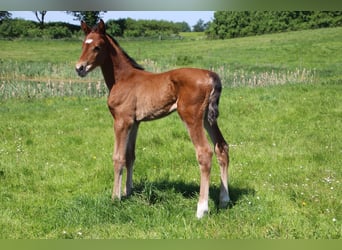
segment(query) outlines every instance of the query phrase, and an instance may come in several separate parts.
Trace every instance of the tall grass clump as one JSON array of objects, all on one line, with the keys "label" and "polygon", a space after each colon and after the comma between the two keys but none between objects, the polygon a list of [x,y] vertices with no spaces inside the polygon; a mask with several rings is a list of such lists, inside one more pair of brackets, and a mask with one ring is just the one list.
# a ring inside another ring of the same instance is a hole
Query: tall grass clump
[{"label": "tall grass clump", "polygon": [[220,75],[223,82],[225,86],[237,87],[246,86],[254,87],[255,86],[265,86],[280,85],[292,83],[302,84],[303,83],[313,83],[317,82],[316,74],[315,70],[306,69],[304,68],[302,69],[298,68],[293,71],[292,70],[288,70],[281,72],[277,72],[273,70],[269,72],[268,71],[262,72],[251,72],[242,70],[232,71],[227,67],[222,66],[217,68],[211,69],[216,72]]},{"label": "tall grass clump", "polygon": [[[51,74],[57,78],[51,78],[45,73],[38,70],[34,70],[35,72],[27,76],[16,72],[11,76],[7,75],[1,76],[2,80],[0,84],[0,97],[4,99],[12,98],[27,97],[31,98],[34,97],[38,98],[58,96],[83,96],[100,97],[105,95],[108,91],[102,76],[98,71],[91,77],[84,79],[78,79],[74,72],[65,74]],[[248,86],[250,87],[280,85],[294,83],[300,84],[303,83],[310,84],[318,81],[315,70],[303,69],[297,69],[293,71],[289,70],[282,72],[276,72],[272,70],[271,72],[259,72],[239,70],[230,70],[228,66],[222,66],[217,68],[213,67],[211,70],[215,71],[221,78],[224,87],[235,87]],[[159,73],[167,70],[165,66],[160,65],[156,62],[152,60],[144,60],[143,64],[146,69],[153,72]],[[75,77],[70,77],[72,73]],[[58,66],[55,70],[59,71]],[[63,77],[66,79],[57,79]]]},{"label": "tall grass clump", "polygon": [[[249,71],[241,69],[232,69],[227,65],[216,67],[211,67],[211,70],[219,74],[220,77],[224,86],[235,87],[248,86],[252,87],[257,86],[264,86],[281,85],[291,83],[314,83],[318,81],[317,75],[315,69],[312,70],[304,68],[296,68],[295,70],[291,70],[275,71],[276,70],[258,72],[254,71]],[[168,69],[167,67],[160,65],[155,61],[146,59],[142,63],[147,69],[153,72],[162,72]],[[166,66],[171,67],[169,65]]]},{"label": "tall grass clump", "polygon": [[0,98],[4,99],[15,98],[43,98],[52,97],[75,96],[82,97],[86,96],[91,97],[100,97],[105,96],[108,91],[106,85],[101,81],[94,82],[90,81],[86,82],[74,82],[70,80],[68,81],[60,81],[52,80],[48,79],[47,82],[25,81],[3,81],[0,85]]},{"label": "tall grass clump", "polygon": [[85,79],[80,78],[76,75],[73,64],[69,63],[53,63],[35,62],[25,63],[9,60],[0,62],[0,96],[2,99],[27,97],[30,98],[37,98],[67,96],[84,96],[99,97],[104,95],[108,92],[107,88],[102,79],[103,79],[101,72],[97,69]]}]

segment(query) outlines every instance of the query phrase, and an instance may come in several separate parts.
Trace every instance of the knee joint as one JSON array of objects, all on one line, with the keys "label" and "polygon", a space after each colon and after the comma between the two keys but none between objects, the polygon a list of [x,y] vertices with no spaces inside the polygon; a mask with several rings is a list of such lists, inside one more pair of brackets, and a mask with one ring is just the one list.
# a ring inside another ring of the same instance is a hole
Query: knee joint
[{"label": "knee joint", "polygon": [[215,146],[215,153],[218,154],[228,154],[229,152],[229,145],[225,143],[223,144],[219,144],[218,142]]},{"label": "knee joint", "polygon": [[211,168],[211,164],[213,153],[211,149],[203,149],[205,150],[200,150],[197,154],[197,159],[201,167],[201,168],[205,168],[209,169]]},{"label": "knee joint", "polygon": [[113,158],[114,166],[116,167],[120,167],[118,168],[125,166],[126,164],[126,159],[122,157],[120,157],[114,156]]}]

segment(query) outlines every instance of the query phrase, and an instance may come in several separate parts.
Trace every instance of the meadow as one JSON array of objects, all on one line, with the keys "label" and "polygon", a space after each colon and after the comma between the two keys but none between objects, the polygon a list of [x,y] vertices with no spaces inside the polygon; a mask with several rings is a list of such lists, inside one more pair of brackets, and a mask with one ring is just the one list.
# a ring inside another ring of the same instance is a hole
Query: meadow
[{"label": "meadow", "polygon": [[158,72],[177,67],[189,66],[213,69],[221,75],[224,87],[220,103],[219,124],[230,146],[231,164],[229,169],[232,204],[227,210],[218,210],[219,168],[214,158],[211,180],[209,214],[201,220],[196,219],[195,214],[199,188],[199,171],[193,148],[184,126],[176,113],[164,119],[141,124],[138,135],[133,196],[118,203],[110,200],[113,178],[112,157],[113,143],[113,121],[106,106],[106,91],[99,71],[94,72],[85,79],[79,79],[74,72],[74,65],[80,55],[81,41],[0,41],[0,184],[0,239],[111,239],[115,238],[210,239],[340,239],[342,231],[341,203],[342,161],[342,76],[340,72],[342,64],[342,28],[326,29],[284,33],[227,40],[205,40],[200,34],[187,36],[182,40],[148,41],[121,40],[120,44],[130,55],[149,70]]}]

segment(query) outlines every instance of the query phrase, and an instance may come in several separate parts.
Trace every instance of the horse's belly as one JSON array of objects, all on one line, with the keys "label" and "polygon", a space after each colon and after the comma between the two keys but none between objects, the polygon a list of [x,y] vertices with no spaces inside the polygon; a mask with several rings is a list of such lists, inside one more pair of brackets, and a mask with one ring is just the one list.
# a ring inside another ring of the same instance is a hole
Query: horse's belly
[{"label": "horse's belly", "polygon": [[138,121],[146,121],[153,120],[164,117],[168,115],[177,109],[177,101],[171,103],[159,106],[150,107],[146,106],[145,107],[143,106],[137,108],[137,112],[136,117]]}]

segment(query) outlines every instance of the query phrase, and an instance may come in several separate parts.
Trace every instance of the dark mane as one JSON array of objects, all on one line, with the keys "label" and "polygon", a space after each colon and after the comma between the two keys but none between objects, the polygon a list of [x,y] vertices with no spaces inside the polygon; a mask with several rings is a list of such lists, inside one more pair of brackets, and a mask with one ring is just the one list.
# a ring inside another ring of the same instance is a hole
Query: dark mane
[{"label": "dark mane", "polygon": [[124,51],[125,50],[121,48],[119,44],[112,36],[107,33],[106,34],[112,41],[122,52],[124,55],[128,60],[131,65],[132,66],[137,69],[142,70],[144,70],[144,68],[139,64]]}]

